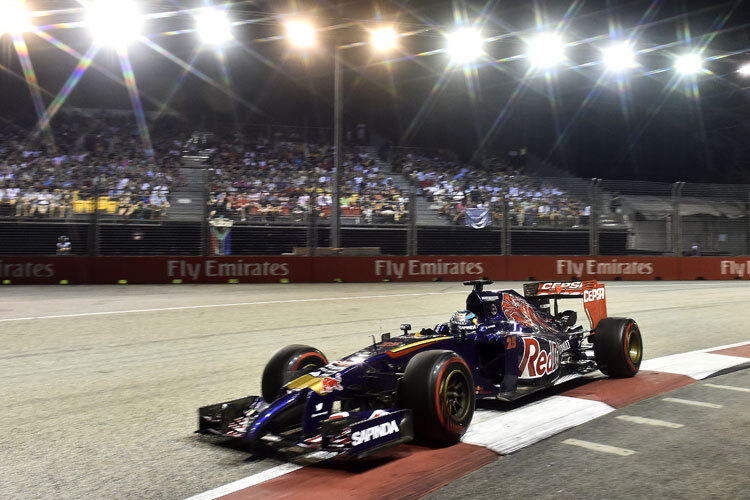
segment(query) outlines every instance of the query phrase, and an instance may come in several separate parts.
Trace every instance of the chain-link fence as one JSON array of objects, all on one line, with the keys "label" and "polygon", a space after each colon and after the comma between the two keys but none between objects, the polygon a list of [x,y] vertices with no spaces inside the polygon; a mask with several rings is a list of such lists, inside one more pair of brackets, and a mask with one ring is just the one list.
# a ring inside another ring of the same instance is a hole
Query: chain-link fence
[{"label": "chain-link fence", "polygon": [[241,189],[219,193],[208,190],[209,169],[204,157],[187,157],[182,170],[183,184],[169,193],[115,195],[96,186],[67,193],[18,193],[0,198],[0,255],[52,255],[60,253],[76,255],[406,255],[721,255],[734,256],[750,254],[750,185],[719,185],[596,180],[569,178],[507,177],[503,184],[453,182],[451,189],[439,189],[380,163],[388,190],[365,201],[355,193],[343,190],[339,220],[341,248],[331,248],[333,219],[329,192],[322,187],[308,187],[291,202],[289,196],[269,195],[263,201],[246,197]]}]

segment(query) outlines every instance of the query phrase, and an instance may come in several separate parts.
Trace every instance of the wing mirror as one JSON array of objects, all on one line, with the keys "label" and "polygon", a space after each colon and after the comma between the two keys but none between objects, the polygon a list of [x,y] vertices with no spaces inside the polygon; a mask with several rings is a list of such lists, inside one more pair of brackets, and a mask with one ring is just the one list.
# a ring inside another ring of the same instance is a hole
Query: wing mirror
[{"label": "wing mirror", "polygon": [[563,330],[573,327],[577,322],[577,315],[576,311],[570,310],[566,310],[559,314],[557,319],[561,324]]}]

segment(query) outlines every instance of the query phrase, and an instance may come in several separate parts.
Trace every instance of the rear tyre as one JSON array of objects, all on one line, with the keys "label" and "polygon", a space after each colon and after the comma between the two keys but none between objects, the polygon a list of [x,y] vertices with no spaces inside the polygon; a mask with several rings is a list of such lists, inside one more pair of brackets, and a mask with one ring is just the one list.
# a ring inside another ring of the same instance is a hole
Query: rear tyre
[{"label": "rear tyre", "polygon": [[625,378],[634,376],[639,370],[643,354],[642,339],[638,326],[634,320],[626,318],[603,318],[596,327],[596,332],[593,337],[595,358],[598,367],[601,372],[611,377]]},{"label": "rear tyre", "polygon": [[328,364],[327,358],[318,350],[310,346],[294,344],[280,349],[276,351],[266,365],[262,376],[261,393],[264,400],[270,402],[276,400],[282,387],[292,380]]},{"label": "rear tyre", "polygon": [[399,387],[399,402],[402,407],[413,411],[415,438],[420,441],[441,444],[453,444],[458,442],[472,420],[475,406],[475,396],[471,372],[465,361],[453,351],[442,350],[422,352],[416,355],[409,361]]}]

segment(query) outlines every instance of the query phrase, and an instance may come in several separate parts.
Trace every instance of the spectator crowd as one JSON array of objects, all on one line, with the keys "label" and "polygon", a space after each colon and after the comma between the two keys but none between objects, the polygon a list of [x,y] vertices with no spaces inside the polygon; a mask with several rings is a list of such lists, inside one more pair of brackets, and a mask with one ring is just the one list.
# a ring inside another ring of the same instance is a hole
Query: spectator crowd
[{"label": "spectator crowd", "polygon": [[451,223],[461,225],[465,223],[467,209],[476,208],[489,209],[493,225],[501,225],[504,217],[504,206],[507,206],[507,215],[511,226],[526,226],[573,227],[587,225],[591,207],[581,199],[549,183],[529,175],[519,166],[513,166],[509,162],[496,157],[490,158],[481,166],[466,164],[444,155],[409,154],[395,159],[394,165],[418,187],[420,193],[431,203],[430,207]]},{"label": "spectator crowd", "polygon": [[0,128],[0,217],[12,217],[66,219],[78,214],[90,213],[94,211],[122,218],[150,219],[164,216],[170,206],[169,191],[180,184],[179,170],[182,139],[172,120],[164,120],[151,124],[151,137],[155,155],[149,157],[144,152],[134,123],[126,118],[115,116],[64,115],[53,120],[53,146],[41,135],[32,139],[31,133],[10,125]]},{"label": "spectator crowd", "polygon": [[[334,152],[332,146],[293,134],[270,135],[229,133],[222,136],[208,133],[194,134],[178,119],[167,116],[148,124],[154,153],[146,156],[136,124],[128,116],[79,114],[59,115],[52,124],[54,148],[45,140],[10,124],[0,127],[0,217],[63,219],[95,211],[119,219],[153,219],[166,217],[171,205],[170,194],[185,183],[179,174],[183,150],[191,154],[208,151],[208,215],[243,222],[305,222],[312,218],[329,219],[333,202]],[[479,166],[461,162],[448,151],[413,150],[395,154],[391,169],[384,169],[373,154],[360,149],[344,149],[340,189],[341,216],[344,223],[381,224],[404,224],[408,217],[408,198],[404,182],[394,182],[394,173],[403,175],[428,202],[430,207],[450,224],[464,225],[468,208],[489,209],[493,225],[500,225],[505,217],[513,226],[573,227],[586,225],[591,211],[583,199],[530,175],[510,158],[491,158]]]},{"label": "spectator crowd", "polygon": [[[214,151],[210,159],[210,177],[209,216],[224,217],[239,221],[253,220],[270,221],[288,220],[299,222],[311,214],[324,219],[330,217],[332,205],[334,152],[331,146],[290,141],[273,142],[263,139],[246,140],[237,137],[233,142],[226,142]],[[380,167],[374,157],[366,153],[345,150],[340,187],[341,216],[345,222],[374,224],[383,223],[405,223],[407,209],[407,196]]]}]

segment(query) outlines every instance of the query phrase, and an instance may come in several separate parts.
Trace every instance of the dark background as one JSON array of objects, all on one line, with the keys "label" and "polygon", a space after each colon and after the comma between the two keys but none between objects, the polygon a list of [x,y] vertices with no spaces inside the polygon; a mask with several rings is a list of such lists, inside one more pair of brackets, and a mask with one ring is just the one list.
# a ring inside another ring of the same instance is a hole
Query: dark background
[{"label": "dark background", "polygon": [[[225,49],[225,62],[237,100],[193,75],[185,76],[167,104],[193,126],[229,130],[255,123],[332,127],[333,101],[333,45],[338,35],[344,43],[368,40],[365,28],[378,18],[395,23],[398,31],[426,30],[401,39],[401,52],[386,57],[374,55],[367,45],[344,51],[347,69],[344,78],[346,127],[364,122],[383,139],[397,145],[450,147],[468,159],[484,139],[487,151],[505,152],[525,147],[531,153],[578,176],[669,181],[750,182],[750,91],[750,79],[736,74],[739,65],[750,61],[750,1],[617,1],[611,0],[561,1],[506,0],[451,2],[379,1],[309,2],[239,2],[230,9],[231,20],[254,20],[233,28],[236,41]],[[146,21],[143,32],[180,59],[194,62],[196,68],[218,82],[222,82],[221,66],[214,49],[203,48],[195,32],[165,37],[159,33],[192,28],[193,20],[188,14]],[[102,49],[67,101],[68,106],[92,108],[131,108],[126,88],[102,74],[99,67],[121,76],[118,60],[112,49]],[[136,42],[128,48],[145,109],[156,110],[167,99],[184,70],[147,46]],[[34,126],[35,113],[10,36],[2,35],[0,49],[0,122]],[[478,62],[474,77],[468,78],[461,67],[450,68],[447,54],[415,55],[445,47],[443,33],[451,31],[459,18],[476,21],[484,37],[507,35],[485,44],[486,56]],[[524,79],[528,60],[502,60],[525,52],[522,39],[533,36],[539,24],[539,31],[558,29],[566,42],[582,42],[566,49],[567,63],[548,77],[539,71]],[[31,33],[26,35],[32,59],[47,106],[79,61]],[[262,40],[285,32],[279,14],[295,11],[311,15],[320,28],[349,22],[349,27],[321,32],[321,48],[302,54],[282,40]],[[609,33],[614,38],[634,37],[636,49],[656,48],[637,57],[641,65],[618,82],[598,64],[601,49],[609,44]],[[677,55],[704,47],[704,56],[719,58],[704,64],[710,73],[680,79],[671,68]],[[86,29],[50,29],[46,32],[83,54],[92,41]],[[146,12],[174,11],[203,2],[145,2]],[[37,26],[82,19],[82,11],[34,18]],[[77,1],[27,1],[32,10],[79,7]]]}]

